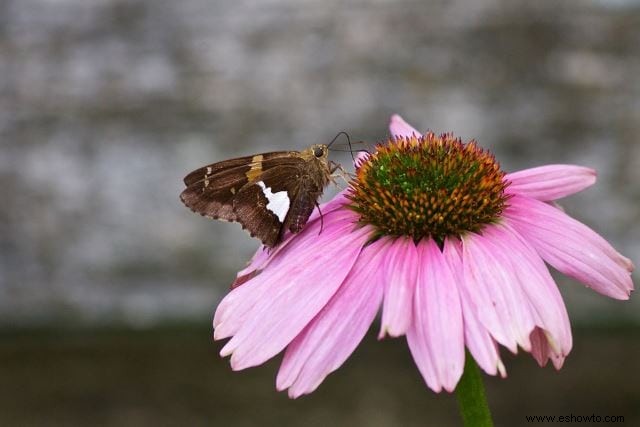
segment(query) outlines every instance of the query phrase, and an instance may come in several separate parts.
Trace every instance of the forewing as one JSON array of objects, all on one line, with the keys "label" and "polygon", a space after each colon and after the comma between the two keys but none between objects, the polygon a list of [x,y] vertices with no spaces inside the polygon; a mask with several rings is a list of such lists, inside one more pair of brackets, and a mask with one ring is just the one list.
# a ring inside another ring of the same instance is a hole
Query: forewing
[{"label": "forewing", "polygon": [[183,203],[195,212],[210,218],[231,221],[236,221],[236,215],[233,211],[233,200],[243,187],[259,178],[262,172],[263,164],[265,160],[271,164],[275,163],[280,159],[286,159],[291,152],[273,152],[227,160],[202,167],[188,174],[183,180],[187,186],[180,196]]},{"label": "forewing", "polygon": [[191,172],[184,178],[184,182],[187,187],[189,187],[205,180],[215,178],[218,174],[238,168],[246,168],[245,172],[249,170],[255,156],[246,156],[244,157],[236,158],[215,163],[204,166]]},{"label": "forewing", "polygon": [[235,220],[232,201],[235,194],[248,182],[245,174],[249,169],[251,165],[243,165],[225,170],[222,170],[213,175],[206,175],[206,168],[198,180],[192,180],[190,185],[181,193],[180,197],[184,204],[195,212],[210,218],[231,221]]}]

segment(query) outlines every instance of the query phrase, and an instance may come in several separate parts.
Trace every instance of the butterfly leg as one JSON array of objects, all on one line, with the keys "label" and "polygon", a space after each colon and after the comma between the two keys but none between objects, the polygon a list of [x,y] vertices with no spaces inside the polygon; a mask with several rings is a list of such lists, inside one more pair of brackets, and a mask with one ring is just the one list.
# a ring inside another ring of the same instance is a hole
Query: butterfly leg
[{"label": "butterfly leg", "polygon": [[330,179],[333,184],[339,187],[339,186],[335,178],[341,178],[348,186],[350,179],[349,173],[338,163],[331,161],[330,164]]},{"label": "butterfly leg", "polygon": [[320,217],[321,227],[319,232],[318,235],[320,235],[323,230],[323,215],[321,211],[320,207],[317,201],[317,200],[314,202],[316,207],[318,210]]}]

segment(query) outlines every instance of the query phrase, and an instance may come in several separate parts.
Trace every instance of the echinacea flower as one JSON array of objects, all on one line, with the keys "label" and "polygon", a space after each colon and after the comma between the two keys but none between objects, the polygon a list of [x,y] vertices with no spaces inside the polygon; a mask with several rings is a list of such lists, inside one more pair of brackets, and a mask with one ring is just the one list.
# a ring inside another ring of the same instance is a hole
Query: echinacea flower
[{"label": "echinacea flower", "polygon": [[328,374],[339,368],[359,344],[382,306],[380,337],[405,335],[414,360],[428,387],[437,392],[455,389],[465,366],[465,346],[482,370],[491,375],[506,375],[498,344],[516,353],[519,348],[531,353],[542,367],[550,360],[558,370],[573,346],[566,307],[545,263],[602,294],[617,299],[628,299],[633,287],[630,273],[634,266],[599,235],[558,208],[553,201],[580,191],[595,183],[595,170],[572,165],[551,165],[505,174],[492,155],[473,142],[464,143],[450,135],[421,134],[396,115],[390,120],[391,139],[357,160],[355,177],[348,188],[321,207],[323,221],[316,210],[301,233],[290,236],[274,250],[260,249],[247,268],[238,274],[237,286],[222,300],[214,316],[214,339],[230,338],[220,353],[230,357],[234,371],[259,365],[284,350],[284,357],[275,382],[279,390],[287,389],[292,398],[314,391]]}]

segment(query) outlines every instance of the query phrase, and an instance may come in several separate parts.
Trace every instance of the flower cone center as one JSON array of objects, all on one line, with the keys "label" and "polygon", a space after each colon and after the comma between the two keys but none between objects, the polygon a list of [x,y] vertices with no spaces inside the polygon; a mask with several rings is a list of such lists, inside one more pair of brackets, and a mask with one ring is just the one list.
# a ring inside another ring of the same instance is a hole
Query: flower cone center
[{"label": "flower cone center", "polygon": [[429,236],[441,242],[448,236],[459,236],[469,231],[478,232],[484,225],[494,222],[500,217],[506,202],[504,174],[492,154],[478,147],[474,141],[465,143],[449,134],[439,136],[429,133],[423,136],[390,139],[387,144],[379,145],[376,151],[357,167],[356,177],[351,183],[349,197],[352,209],[359,213],[361,223],[373,225],[379,235],[410,236],[416,241]]}]

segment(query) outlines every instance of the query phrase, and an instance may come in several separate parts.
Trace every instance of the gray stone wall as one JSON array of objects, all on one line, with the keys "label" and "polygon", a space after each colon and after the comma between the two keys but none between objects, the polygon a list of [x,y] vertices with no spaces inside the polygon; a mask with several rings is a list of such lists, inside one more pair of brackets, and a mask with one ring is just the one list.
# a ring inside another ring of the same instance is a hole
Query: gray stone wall
[{"label": "gray stone wall", "polygon": [[[5,0],[0,3],[0,281],[0,326],[60,321],[74,324],[120,322],[142,326],[175,319],[206,319],[238,270],[257,246],[238,226],[208,221],[190,213],[177,199],[185,173],[205,163],[264,150],[301,148],[311,143],[326,142],[342,129],[358,140],[376,141],[385,138],[387,117],[397,111],[421,129],[452,131],[466,139],[473,137],[496,154],[507,171],[549,163],[578,163],[599,169],[599,184],[563,203],[570,213],[594,227],[637,263],[640,255],[640,143],[640,9],[635,1],[522,1],[518,0],[444,1],[338,1],[122,0]],[[639,302],[623,304],[606,301],[568,280],[559,280],[575,321],[588,321],[596,315],[633,319]],[[335,159],[349,164],[347,155]]]}]

